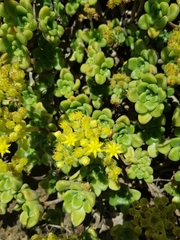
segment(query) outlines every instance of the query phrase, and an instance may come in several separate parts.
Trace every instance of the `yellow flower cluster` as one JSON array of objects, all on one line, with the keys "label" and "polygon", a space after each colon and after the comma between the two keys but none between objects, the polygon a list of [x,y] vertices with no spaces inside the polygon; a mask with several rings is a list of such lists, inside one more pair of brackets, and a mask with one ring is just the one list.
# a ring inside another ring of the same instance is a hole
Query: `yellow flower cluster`
[{"label": "yellow flower cluster", "polygon": [[10,153],[10,151],[8,149],[10,145],[8,141],[8,138],[5,136],[1,136],[0,139],[0,151],[1,157],[3,157],[5,153]]},{"label": "yellow flower cluster", "polygon": [[171,36],[168,40],[168,47],[174,50],[174,52],[178,54],[179,52],[180,54],[180,30],[179,28],[175,28],[172,32]]},{"label": "yellow flower cluster", "polygon": [[122,153],[121,145],[117,144],[115,141],[111,141],[108,137],[112,131],[108,125],[104,126],[97,120],[91,119],[91,117],[84,115],[79,111],[73,112],[68,115],[67,118],[61,119],[60,123],[60,127],[63,131],[56,131],[55,135],[57,139],[57,144],[56,142],[53,158],[56,162],[58,168],[61,168],[62,171],[68,168],[70,170],[72,166],[77,167],[78,165],[82,165],[86,166],[93,162],[95,159],[98,160],[107,168],[106,171],[108,175],[111,179],[117,178],[120,173],[120,168],[115,165],[117,165],[116,160],[112,158],[114,157],[118,159],[118,154]]},{"label": "yellow flower cluster", "polygon": [[[8,142],[14,142],[23,137],[25,134],[26,123],[23,119],[25,118],[26,114],[26,110],[22,105],[22,91],[24,90],[25,86],[25,75],[24,71],[20,68],[18,63],[15,62],[11,64],[5,64],[1,66],[0,67],[0,77],[1,81],[0,88],[0,100],[2,104],[1,103],[0,112],[0,130],[1,134],[5,135],[9,138]],[[7,106],[8,105],[10,106],[11,103],[13,106],[14,111],[10,110]]]},{"label": "yellow flower cluster", "polygon": [[15,158],[10,162],[6,162],[1,159],[0,160],[0,172],[5,172],[9,171],[12,172],[13,175],[18,175],[23,171],[24,167],[27,163],[28,162],[27,158]]},{"label": "yellow flower cluster", "polygon": [[[164,66],[164,71],[167,77],[167,81],[170,86],[180,85],[180,67],[176,64],[174,63],[170,63],[172,62],[168,63]],[[177,61],[178,64],[180,60],[180,58],[178,58],[174,60],[178,60]]]},{"label": "yellow flower cluster", "polygon": [[111,9],[115,8],[115,7],[121,3],[128,1],[126,0],[109,0],[107,3],[107,7]]}]

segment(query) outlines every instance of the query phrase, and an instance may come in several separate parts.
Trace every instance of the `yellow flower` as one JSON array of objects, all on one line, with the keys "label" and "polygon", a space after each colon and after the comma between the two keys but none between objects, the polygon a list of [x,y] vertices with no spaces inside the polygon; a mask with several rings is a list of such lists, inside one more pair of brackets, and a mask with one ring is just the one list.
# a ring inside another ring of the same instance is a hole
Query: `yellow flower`
[{"label": "yellow flower", "polygon": [[107,155],[108,153],[110,157],[111,157],[115,156],[118,160],[118,154],[119,154],[123,152],[121,149],[121,145],[117,144],[115,143],[117,142],[111,142],[113,141],[106,143],[104,150],[105,153],[106,151]]},{"label": "yellow flower", "polygon": [[20,124],[18,124],[14,127],[14,131],[18,133],[19,132],[21,131],[22,127]]},{"label": "yellow flower", "polygon": [[87,139],[83,138],[85,139],[81,139],[80,141],[80,145],[83,147],[87,146],[88,142],[89,143]]},{"label": "yellow flower", "polygon": [[62,160],[62,156],[63,158],[62,153],[58,152],[55,152],[52,157],[54,159],[52,160],[58,161]]},{"label": "yellow flower", "polygon": [[90,118],[88,116],[84,116],[81,121],[82,123],[82,129],[87,130],[85,129],[89,128],[90,122]]},{"label": "yellow flower", "polygon": [[84,152],[83,148],[79,147],[76,147],[73,153],[73,154],[75,158],[79,158],[83,156]]},{"label": "yellow flower", "polygon": [[80,121],[73,121],[71,124],[71,125],[74,130],[77,129],[81,128],[81,124]]},{"label": "yellow flower", "polygon": [[92,137],[94,138],[91,138],[89,143],[86,145],[86,150],[88,151],[85,151],[86,155],[88,155],[92,153],[93,153],[93,154],[95,158],[97,157],[97,153],[102,151],[101,146],[102,148],[103,143],[98,141],[100,140],[96,137]]},{"label": "yellow flower", "polygon": [[107,125],[108,126],[103,126],[101,132],[103,135],[109,135],[111,132],[111,130],[109,126]]},{"label": "yellow flower", "polygon": [[1,159],[0,160],[0,172],[7,172],[8,170],[8,164]]},{"label": "yellow flower", "polygon": [[83,156],[80,160],[79,162],[83,165],[86,166],[90,163],[90,158],[86,156]]},{"label": "yellow flower", "polygon": [[69,125],[66,120],[61,120],[59,124],[60,128],[62,128],[64,130],[67,128],[69,128]]},{"label": "yellow flower", "polygon": [[82,112],[80,111],[78,111],[75,113],[76,119],[81,120],[83,116]]},{"label": "yellow flower", "polygon": [[11,144],[8,144],[6,139],[3,137],[1,137],[0,140],[0,153],[2,157],[3,157],[5,153],[10,153],[10,151],[8,149]]},{"label": "yellow flower", "polygon": [[75,112],[70,112],[72,113],[69,113],[68,117],[71,122],[75,121],[76,119],[76,117]]},{"label": "yellow flower", "polygon": [[76,141],[78,140],[75,133],[73,132],[70,133],[64,136],[65,141],[64,139],[62,142],[62,143],[67,145],[68,146],[75,146]]}]

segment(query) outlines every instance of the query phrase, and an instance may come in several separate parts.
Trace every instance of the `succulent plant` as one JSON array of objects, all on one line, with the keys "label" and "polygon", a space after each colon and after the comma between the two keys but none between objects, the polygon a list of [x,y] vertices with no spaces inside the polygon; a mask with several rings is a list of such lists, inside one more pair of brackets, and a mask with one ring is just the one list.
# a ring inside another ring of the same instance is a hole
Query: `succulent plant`
[{"label": "succulent plant", "polygon": [[49,7],[45,6],[43,6],[40,11],[39,14],[40,23],[39,27],[42,32],[43,37],[49,42],[54,45],[57,46],[58,46],[60,39],[64,32],[64,28],[60,25],[59,26],[55,20],[55,12],[51,11],[51,10]]},{"label": "succulent plant", "polygon": [[88,99],[87,95],[83,94],[80,94],[76,97],[72,96],[72,97],[69,98],[71,99],[61,101],[60,106],[60,107],[62,110],[67,112],[68,113],[72,111],[79,110],[77,111],[81,111],[86,114],[89,115],[92,113],[92,106],[88,103],[90,103],[89,98]]},{"label": "succulent plant", "polygon": [[127,185],[123,184],[121,184],[121,188],[120,189],[116,191],[112,191],[112,190],[106,192],[105,195],[109,200],[110,205],[114,207],[116,206],[120,206],[121,211],[125,214],[127,213],[130,206],[133,202],[140,199],[141,195],[141,193],[137,190],[129,188]]},{"label": "succulent plant", "polygon": [[149,0],[145,2],[144,7],[146,13],[141,16],[138,21],[138,25],[141,29],[146,30],[148,30],[148,34],[151,38],[155,38],[160,34],[161,30],[165,27],[167,23],[173,21],[178,16],[179,12],[179,6],[175,3],[171,3],[169,6],[169,0],[168,1],[162,0],[155,1],[151,0]]},{"label": "succulent plant", "polygon": [[171,91],[168,91],[167,86],[167,81],[166,77],[162,74],[158,74],[154,75],[150,73],[145,73],[147,74],[143,74],[141,80],[133,81],[129,84],[129,90],[127,96],[130,101],[135,103],[135,109],[138,114],[138,119],[141,124],[145,124],[149,122],[153,117],[157,118],[161,116],[163,112],[165,107],[164,103],[166,99],[169,95],[173,94],[173,89],[168,89]]},{"label": "succulent plant", "polygon": [[113,75],[110,81],[110,88],[112,92],[111,97],[111,101],[110,99],[111,104],[119,105],[122,101],[125,97],[126,99],[126,94],[128,90],[128,84],[130,81],[130,77],[129,77],[124,73],[118,73]]},{"label": "succulent plant", "polygon": [[106,126],[107,125],[111,127],[109,128],[112,128],[114,124],[114,120],[112,118],[112,113],[110,109],[109,108],[105,108],[101,110],[97,110],[93,111],[92,118],[97,120],[101,122],[102,125]]},{"label": "succulent plant", "polygon": [[89,45],[88,50],[88,58],[86,62],[87,63],[82,64],[80,69],[82,73],[87,74],[85,75],[91,78],[94,78],[97,84],[101,85],[105,83],[107,78],[110,77],[111,73],[109,69],[113,67],[114,63],[113,59],[109,57],[107,58],[105,58],[104,54],[101,50],[99,44],[96,42],[95,42],[91,45]]},{"label": "succulent plant", "polygon": [[0,175],[0,209],[2,214],[4,214],[6,213],[7,203],[8,203],[13,199],[20,189],[23,183],[21,177],[16,177],[10,172],[4,172],[6,173],[1,172]]},{"label": "succulent plant", "polygon": [[139,179],[144,179],[146,182],[151,183],[153,180],[153,168],[149,165],[151,165],[151,161],[149,157],[148,152],[144,150],[141,149],[143,148],[138,148],[135,150],[131,147],[129,147],[127,153],[124,154],[125,160],[124,160],[126,164],[130,164],[130,165],[126,167],[126,171],[129,178],[131,179],[135,179],[136,177]]},{"label": "succulent plant", "polygon": [[34,190],[30,189],[28,185],[27,184],[23,184],[19,192],[15,197],[17,201],[17,203],[15,206],[15,210],[17,211],[21,209],[23,210],[21,214],[20,215],[20,222],[24,225],[25,225],[29,228],[30,228],[37,224],[39,221],[44,211],[44,209],[42,205],[40,204],[39,199],[37,194]]},{"label": "succulent plant", "polygon": [[55,96],[57,97],[61,97],[63,96],[68,99],[70,97],[74,95],[74,91],[78,90],[79,86],[80,88],[80,84],[81,84],[79,79],[76,79],[74,82],[74,77],[70,71],[66,68],[63,68],[60,73],[60,79],[57,80],[57,87],[54,92]]},{"label": "succulent plant", "polygon": [[120,144],[122,144],[124,152],[126,152],[129,146],[138,147],[140,147],[143,143],[140,132],[139,134],[135,134],[135,130],[134,126],[130,123],[130,121],[128,117],[124,115],[121,115],[116,121],[113,128],[113,137],[112,135],[113,140],[114,140]]},{"label": "succulent plant", "polygon": [[[154,76],[157,72],[157,68],[156,65],[158,58],[157,52],[155,50],[151,49],[145,49],[141,48],[143,49],[139,49],[139,55],[141,56],[135,57],[131,57],[125,64],[122,69],[123,73],[124,72],[133,79],[137,80],[142,78],[143,74],[148,73],[154,74]],[[140,44],[140,48],[142,47],[142,43],[140,41],[139,46]]]},{"label": "succulent plant", "polygon": [[89,191],[89,187],[88,184],[78,183],[69,182],[64,180],[59,180],[56,184],[56,188],[62,197],[64,201],[63,206],[63,211],[71,214],[71,220],[74,226],[76,226],[80,225],[83,221],[85,217],[86,213],[90,213],[95,203],[95,195],[93,192]]}]

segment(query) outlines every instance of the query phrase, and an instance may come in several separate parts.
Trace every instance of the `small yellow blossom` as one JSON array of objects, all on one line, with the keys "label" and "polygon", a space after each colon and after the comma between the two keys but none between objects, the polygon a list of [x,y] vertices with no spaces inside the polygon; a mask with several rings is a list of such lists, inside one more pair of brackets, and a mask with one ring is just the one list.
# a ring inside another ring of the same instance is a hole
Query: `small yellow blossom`
[{"label": "small yellow blossom", "polygon": [[58,152],[55,152],[52,157],[55,161],[60,161],[62,158],[62,153]]},{"label": "small yellow blossom", "polygon": [[86,145],[86,150],[88,151],[85,151],[86,155],[88,155],[92,153],[93,153],[93,154],[95,158],[97,157],[97,153],[102,151],[101,146],[102,148],[103,143],[98,141],[100,140],[96,137],[93,138],[91,138],[89,143]]},{"label": "small yellow blossom", "polygon": [[73,157],[71,156],[67,156],[65,159],[64,157],[65,163],[66,164],[70,166],[74,165],[73,164]]},{"label": "small yellow blossom", "polygon": [[106,166],[111,165],[112,161],[112,158],[109,156],[107,156],[103,158],[102,161],[103,166]]},{"label": "small yellow blossom", "polygon": [[85,131],[85,137],[88,139],[92,138],[96,136],[91,128],[87,127]]},{"label": "small yellow blossom", "polygon": [[14,127],[14,131],[18,133],[19,132],[22,130],[22,126],[19,124],[18,124]]},{"label": "small yellow blossom", "polygon": [[99,136],[101,132],[100,128],[93,128],[92,130],[94,135],[97,136]]},{"label": "small yellow blossom", "polygon": [[72,128],[75,130],[80,128],[81,126],[81,125],[80,121],[73,121],[71,124]]},{"label": "small yellow blossom", "polygon": [[79,158],[83,156],[84,152],[83,148],[81,147],[76,147],[74,150],[73,154],[75,158]]},{"label": "small yellow blossom", "polygon": [[59,131],[55,132],[54,134],[57,139],[57,141],[61,142],[63,139],[64,135]]},{"label": "small yellow blossom", "polygon": [[118,177],[121,172],[121,169],[119,167],[115,166],[111,165],[113,166],[106,167],[106,170],[105,170],[108,175],[108,178],[114,181],[117,181]]},{"label": "small yellow blossom", "polygon": [[12,142],[14,142],[18,140],[18,133],[16,132],[11,132],[9,135],[9,140]]},{"label": "small yellow blossom", "polygon": [[63,139],[62,143],[67,145],[68,146],[75,146],[75,144],[78,139],[76,136],[76,133],[72,132],[64,136],[64,141]]},{"label": "small yellow blossom", "polygon": [[67,121],[65,120],[61,120],[59,124],[60,128],[62,128],[64,130],[67,128],[69,128],[69,125]]},{"label": "small yellow blossom", "polygon": [[1,159],[0,160],[0,172],[7,172],[8,170],[8,164]]},{"label": "small yellow blossom", "polygon": [[76,117],[75,112],[70,112],[72,113],[69,113],[68,117],[71,122],[75,121],[76,119]]},{"label": "small yellow blossom", "polygon": [[87,166],[90,162],[90,158],[86,156],[84,156],[80,159],[80,163],[85,166]]},{"label": "small yellow blossom", "polygon": [[91,128],[93,128],[97,127],[98,123],[97,120],[91,120],[90,124]]},{"label": "small yellow blossom", "polygon": [[8,144],[6,138],[5,139],[2,135],[2,137],[0,137],[0,153],[2,157],[3,157],[5,153],[10,153],[10,151],[8,149],[11,144]]},{"label": "small yellow blossom", "polygon": [[83,117],[81,123],[82,121],[82,127],[85,131],[88,127],[89,129],[90,122],[90,118],[86,116]]},{"label": "small yellow blossom", "polygon": [[9,121],[6,122],[6,127],[9,129],[13,129],[15,125],[15,123],[14,122],[9,120]]},{"label": "small yellow blossom", "polygon": [[121,146],[121,145],[115,143],[117,142],[111,142],[113,141],[106,143],[104,150],[105,153],[106,151],[107,155],[108,153],[110,157],[111,157],[115,156],[118,160],[118,154],[122,153]]},{"label": "small yellow blossom", "polygon": [[82,112],[80,111],[78,111],[75,113],[76,119],[81,120],[83,116]]},{"label": "small yellow blossom", "polygon": [[108,126],[103,126],[101,132],[103,135],[109,135],[111,132],[111,130],[109,126],[107,125]]},{"label": "small yellow blossom", "polygon": [[80,145],[83,147],[87,146],[88,142],[88,140],[87,139],[84,139],[80,140]]},{"label": "small yellow blossom", "polygon": [[59,161],[58,163],[57,161],[57,168],[61,169],[62,168],[64,167],[64,162],[63,161]]}]

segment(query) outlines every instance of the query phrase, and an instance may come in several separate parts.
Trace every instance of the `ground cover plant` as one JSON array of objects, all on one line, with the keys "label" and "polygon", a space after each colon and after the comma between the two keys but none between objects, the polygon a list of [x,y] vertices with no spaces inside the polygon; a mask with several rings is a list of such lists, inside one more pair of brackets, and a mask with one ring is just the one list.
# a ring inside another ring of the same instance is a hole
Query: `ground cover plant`
[{"label": "ground cover plant", "polygon": [[80,239],[89,240],[105,239],[138,240],[167,240],[180,239],[179,217],[180,213],[180,171],[179,167],[180,151],[180,29],[179,21],[180,1],[160,0],[72,0],[66,1],[53,0],[0,0],[0,29],[0,210],[1,216],[7,216],[10,207],[17,215],[22,227],[27,230],[46,226],[46,231],[28,235],[29,239],[34,240]]}]

